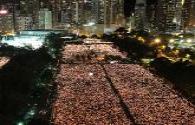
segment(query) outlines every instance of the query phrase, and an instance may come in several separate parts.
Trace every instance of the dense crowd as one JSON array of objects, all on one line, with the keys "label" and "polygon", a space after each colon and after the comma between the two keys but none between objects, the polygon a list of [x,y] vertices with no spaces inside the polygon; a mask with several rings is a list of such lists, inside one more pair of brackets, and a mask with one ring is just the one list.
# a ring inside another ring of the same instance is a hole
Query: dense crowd
[{"label": "dense crowd", "polygon": [[104,65],[113,83],[132,113],[135,118],[137,123],[146,125],[151,124],[149,125],[163,124],[161,125],[168,124],[179,124],[194,125],[195,123],[194,118],[195,120],[195,107],[185,99],[181,97],[175,92],[174,92],[172,88],[166,84],[166,81],[160,78],[155,76],[151,73],[142,67],[138,65],[118,64]]},{"label": "dense crowd", "polygon": [[88,47],[84,45],[73,45],[69,44],[71,45],[66,45],[64,48],[63,55],[63,59],[66,59],[64,60],[69,59],[71,58],[77,54],[84,52],[88,50]]},{"label": "dense crowd", "polygon": [[91,65],[70,65],[66,64],[61,66],[61,71],[57,78],[58,87],[58,96],[56,101],[53,107],[53,117],[55,125],[68,125],[79,124],[90,125],[94,124],[101,125],[115,124],[116,123],[122,125],[128,125],[132,123],[126,117],[123,110],[120,106],[119,101],[114,94],[111,89],[108,82],[105,77],[105,75],[101,67],[97,64]]},{"label": "dense crowd", "polygon": [[6,57],[0,57],[0,68],[1,68],[6,64],[8,63],[10,59]]},{"label": "dense crowd", "polygon": [[112,45],[108,44],[110,45],[106,44],[99,44],[95,45],[96,44],[90,46],[90,50],[91,50],[101,53],[105,53],[106,55],[110,55],[119,56],[123,58],[126,58],[126,56],[124,55],[116,49],[113,48]]},{"label": "dense crowd", "polygon": [[74,45],[68,44],[70,45],[65,46],[63,54],[63,61],[67,63],[81,63],[88,62],[95,63],[101,60],[101,61],[105,59],[104,57],[107,55],[117,56],[122,58],[126,58],[126,55],[125,55],[112,47],[114,45],[110,44],[100,44],[82,45]]},{"label": "dense crowd", "polygon": [[[55,125],[84,124],[90,125],[92,124],[103,125],[112,124],[127,125],[136,123],[138,124],[149,125],[180,124],[195,125],[195,107],[189,102],[172,89],[172,87],[163,79],[156,76],[149,71],[138,65],[132,64],[92,64],[88,65],[80,63],[78,64],[61,64],[60,71],[56,79],[57,87],[57,98],[53,106],[53,120]],[[99,44],[101,45],[66,45],[62,58],[67,59],[71,58],[76,54],[83,53],[87,54],[86,52],[90,50],[113,55],[122,55],[110,45]],[[126,115],[126,109],[121,104],[120,96],[128,109],[128,110],[133,117],[134,121]],[[113,85],[118,92],[119,96],[113,89]]]}]

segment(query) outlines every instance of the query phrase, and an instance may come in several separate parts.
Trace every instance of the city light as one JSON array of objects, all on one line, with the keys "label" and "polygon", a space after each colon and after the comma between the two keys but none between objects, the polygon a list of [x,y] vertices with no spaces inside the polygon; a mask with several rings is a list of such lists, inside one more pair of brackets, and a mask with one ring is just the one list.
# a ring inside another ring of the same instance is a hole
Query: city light
[{"label": "city light", "polygon": [[89,74],[89,76],[93,76],[94,75],[91,71]]},{"label": "city light", "polygon": [[169,41],[170,43],[174,43],[176,41],[174,39],[170,39]]},{"label": "city light", "polygon": [[190,43],[192,42],[192,39],[187,39],[187,42]]},{"label": "city light", "polygon": [[16,124],[18,125],[24,125],[24,123],[23,122],[19,122],[19,123]]},{"label": "city light", "polygon": [[9,125],[13,124],[18,125],[34,125],[53,124],[57,125],[74,124],[119,124],[117,125],[140,124],[146,125],[155,124],[174,124],[195,125],[195,113],[194,100],[195,92],[195,78],[194,80],[195,69],[195,0],[0,0],[0,98],[0,102],[4,102],[0,107],[0,124],[5,125]]},{"label": "city light", "polygon": [[182,7],[184,5],[185,1],[186,0],[182,0]]},{"label": "city light", "polygon": [[32,116],[35,115],[35,111],[33,110],[29,111],[28,114]]},{"label": "city light", "polygon": [[179,35],[180,39],[181,38],[185,37],[183,35]]},{"label": "city light", "polygon": [[186,56],[185,57],[189,59],[191,56],[190,54],[186,54]]},{"label": "city light", "polygon": [[155,44],[157,44],[161,43],[161,39],[160,38],[156,38],[154,41]]},{"label": "city light", "polygon": [[6,10],[0,10],[0,15],[3,15],[8,13],[8,11]]},{"label": "city light", "polygon": [[89,23],[82,25],[85,26],[92,26],[96,24],[93,22],[89,22]]},{"label": "city light", "polygon": [[145,41],[143,37],[138,37],[138,40],[142,42],[146,42]]},{"label": "city light", "polygon": [[162,50],[166,49],[166,47],[167,46],[163,45],[158,48]]},{"label": "city light", "polygon": [[1,42],[4,43],[5,43],[11,46],[19,47],[23,47],[28,46],[32,47],[32,49],[36,49],[40,48],[43,44],[44,40],[44,38],[33,36],[28,36],[24,37],[26,36],[17,37],[13,37],[13,39],[8,40],[7,41],[6,36],[4,36]]}]

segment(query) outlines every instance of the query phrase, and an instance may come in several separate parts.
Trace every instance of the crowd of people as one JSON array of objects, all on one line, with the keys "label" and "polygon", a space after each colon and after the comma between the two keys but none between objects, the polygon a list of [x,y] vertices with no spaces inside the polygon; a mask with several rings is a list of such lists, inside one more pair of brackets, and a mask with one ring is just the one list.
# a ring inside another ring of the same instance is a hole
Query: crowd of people
[{"label": "crowd of people", "polygon": [[76,62],[74,61],[76,61],[76,56],[80,56],[79,55],[87,53],[88,49],[88,47],[84,45],[79,45],[69,44],[71,45],[67,45],[64,47],[63,56],[63,61],[67,62],[72,61]]},{"label": "crowd of people", "polygon": [[97,51],[95,52],[105,53],[107,55],[120,56],[122,58],[126,58],[126,55],[125,55],[117,50],[118,49],[113,48],[113,45],[109,44],[98,44],[96,45],[95,43],[94,45],[90,45],[90,50]]},{"label": "crowd of people", "polygon": [[152,125],[161,124],[186,124],[191,125],[195,124],[195,107],[189,102],[185,99],[179,96],[165,80],[154,75],[147,70],[142,67],[138,65],[124,64],[106,64],[105,67],[114,85],[119,92],[125,102],[134,116],[137,121],[136,122],[140,124],[148,125],[148,124]]},{"label": "crowd of people", "polygon": [[68,125],[79,124],[90,125],[95,124],[99,125],[118,124],[123,125],[123,124],[127,125],[131,125],[131,121],[125,116],[124,112],[120,106],[118,98],[115,95],[110,87],[108,82],[105,77],[105,74],[101,66],[97,64],[89,65],[80,64],[78,65],[73,65],[65,64],[61,65],[61,69],[60,73],[57,78],[58,88],[57,86],[58,95],[57,99],[53,107],[53,120],[55,125]]},{"label": "crowd of people", "polygon": [[[110,64],[101,64],[97,63],[89,64],[78,63],[80,64],[61,64],[59,73],[56,79],[57,87],[57,98],[53,106],[53,115],[52,117],[55,125],[70,124],[123,124],[127,125],[132,124],[155,125],[157,124],[161,125],[168,124],[182,124],[195,125],[195,107],[189,102],[178,94],[165,80],[156,76],[141,66],[134,64],[122,64],[118,63]],[[63,59],[67,60],[74,57],[78,54],[84,54],[88,55],[87,52],[90,51],[109,54],[112,55],[119,55],[125,58],[118,50],[113,48],[112,45],[107,45],[103,44],[95,45],[66,45],[63,54]],[[127,107],[129,112],[133,117],[134,121],[126,115],[126,109],[124,109],[124,105]],[[119,95],[113,90],[113,86],[117,90]],[[124,104],[121,106],[121,100]],[[123,99],[122,100],[118,98],[119,96]]]},{"label": "crowd of people", "polygon": [[0,57],[0,68],[1,68],[6,64],[8,63],[10,59],[6,57]]},{"label": "crowd of people", "polygon": [[81,63],[86,62],[97,63],[99,61],[105,61],[105,56],[111,55],[113,56],[117,56],[124,59],[127,56],[120,52],[116,49],[112,47],[114,45],[110,44],[100,44],[82,45],[78,45],[70,44],[66,46],[65,47],[63,53],[63,61],[67,63]]}]

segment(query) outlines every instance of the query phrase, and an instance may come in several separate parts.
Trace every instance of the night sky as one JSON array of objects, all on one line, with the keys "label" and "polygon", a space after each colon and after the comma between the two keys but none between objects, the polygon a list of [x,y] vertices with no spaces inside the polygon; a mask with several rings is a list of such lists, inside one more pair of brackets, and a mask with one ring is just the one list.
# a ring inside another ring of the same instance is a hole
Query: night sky
[{"label": "night sky", "polygon": [[[130,15],[134,10],[134,8],[136,0],[124,0],[125,4],[124,9],[125,15],[126,17],[130,16]],[[148,5],[153,4],[158,1],[156,0],[146,0]]]}]

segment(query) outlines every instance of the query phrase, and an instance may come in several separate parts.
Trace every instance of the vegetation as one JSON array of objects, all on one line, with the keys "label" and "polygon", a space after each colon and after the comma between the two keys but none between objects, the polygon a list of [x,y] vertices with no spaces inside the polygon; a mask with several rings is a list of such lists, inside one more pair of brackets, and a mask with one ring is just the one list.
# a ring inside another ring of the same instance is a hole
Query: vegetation
[{"label": "vegetation", "polygon": [[162,75],[174,83],[175,83],[174,85],[175,89],[179,91],[181,93],[188,99],[193,103],[195,104],[195,83],[194,85],[195,77],[194,78],[195,70],[195,65],[192,65],[189,61],[185,61],[179,60],[181,61],[173,62],[171,61],[166,58],[156,58],[152,63],[151,61],[151,66],[154,67],[159,75]]},{"label": "vegetation", "polygon": [[[147,32],[143,31],[133,31],[129,33],[124,29],[126,28],[119,28],[116,32],[110,35],[103,34],[102,38],[104,39],[108,39],[114,42],[117,47],[119,47],[120,51],[124,51],[127,52],[130,59],[135,60],[139,63],[141,63],[140,59],[145,58],[151,58],[155,59],[150,64],[151,69],[155,69],[155,72],[160,75],[165,77],[169,80],[174,84],[175,89],[181,93],[192,102],[195,103],[195,83],[194,85],[195,77],[194,78],[195,70],[195,65],[191,62],[187,60],[186,55],[190,55],[190,57],[192,60],[195,58],[195,54],[192,50],[188,49],[185,49],[178,51],[180,53],[176,53],[176,50],[168,50],[167,45],[168,38],[169,39],[173,37],[172,35],[164,34],[160,34],[159,37],[161,39],[161,43],[155,46],[156,45],[152,43],[152,39],[154,39],[154,43],[157,42],[152,35]],[[180,58],[180,60],[170,60],[172,59],[167,56],[175,56],[175,58],[181,57]],[[187,35],[183,35],[183,36],[188,37],[192,37],[192,35],[188,34]],[[163,53],[168,55],[166,56],[162,56],[158,57],[159,54],[163,55]],[[166,46],[164,50],[161,49],[162,46]],[[141,37],[142,39],[139,38]]]},{"label": "vegetation", "polygon": [[[126,30],[122,27],[117,30],[116,30],[114,34],[109,35],[103,34],[102,38],[106,40],[108,40],[114,42],[115,46],[118,46],[121,52],[126,52],[128,53],[128,57],[139,62],[143,58],[154,58],[156,54],[155,50],[154,48],[147,45],[142,42],[141,43],[138,39],[129,37],[129,35],[131,36],[132,34],[127,35],[127,30]],[[143,32],[143,36],[148,35],[147,33]],[[137,34],[141,34],[141,30],[140,32],[137,32]],[[133,30],[133,34],[136,34],[135,30],[134,32]]]},{"label": "vegetation", "polygon": [[0,70],[0,82],[1,80],[0,89],[0,124],[8,124],[10,125],[19,123],[35,125],[41,124],[42,125],[47,124],[50,115],[52,99],[55,94],[55,85],[52,81],[54,76],[57,69],[57,61],[60,55],[60,51],[63,43],[59,38],[59,36],[54,34],[50,34],[47,39],[43,46],[37,50],[33,50],[24,48],[20,49],[7,46],[1,47],[1,55],[11,55],[11,60],[4,66]]}]

